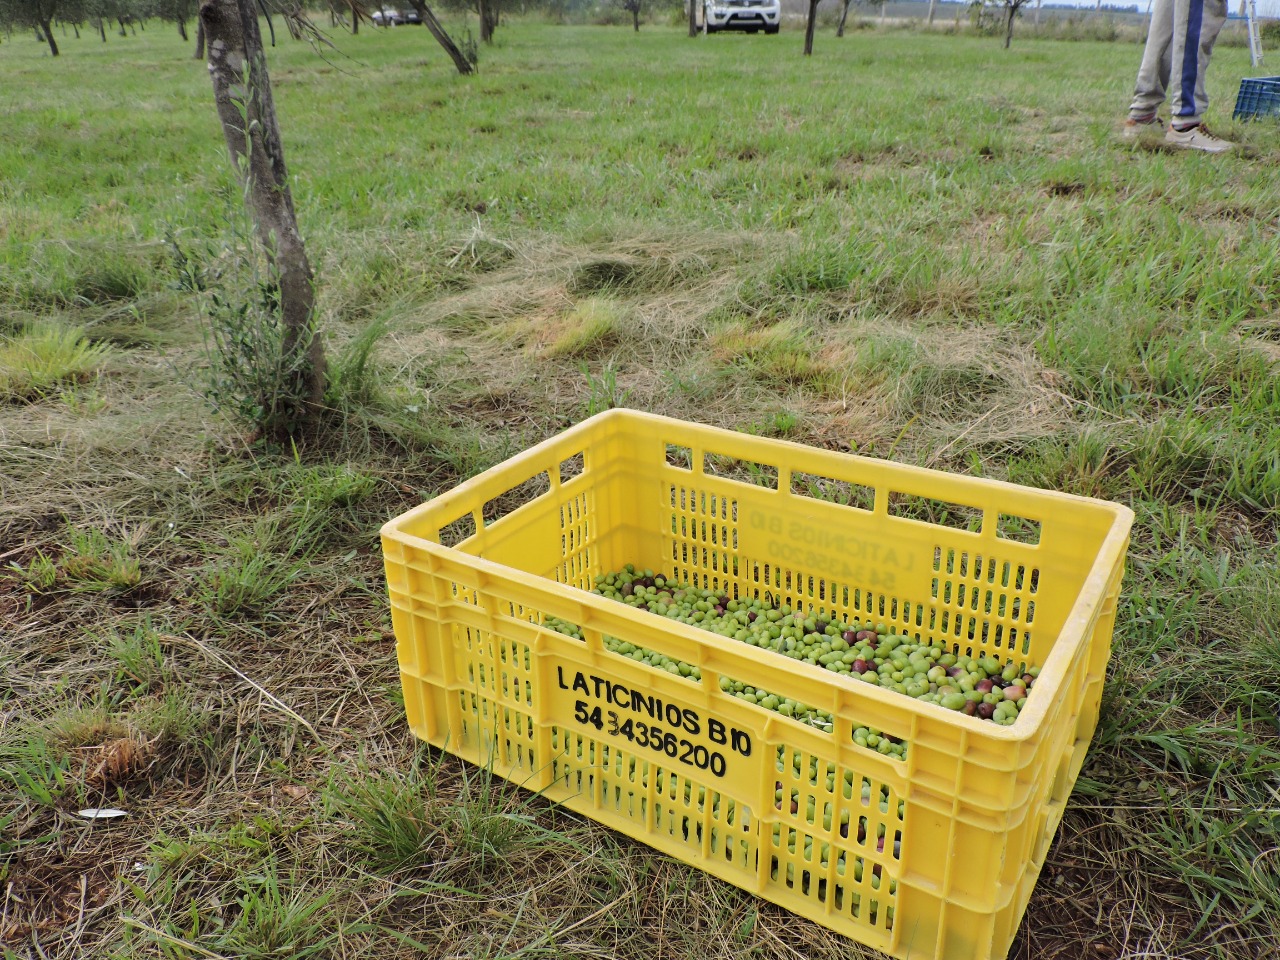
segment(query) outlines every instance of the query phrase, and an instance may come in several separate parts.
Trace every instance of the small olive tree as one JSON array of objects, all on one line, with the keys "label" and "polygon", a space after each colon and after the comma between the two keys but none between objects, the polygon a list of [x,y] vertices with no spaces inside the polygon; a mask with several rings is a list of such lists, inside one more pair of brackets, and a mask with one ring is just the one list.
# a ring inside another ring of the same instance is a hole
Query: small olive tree
[{"label": "small olive tree", "polygon": [[1004,49],[1010,49],[1013,34],[1015,18],[1019,16],[1023,7],[1027,4],[1028,0],[974,0],[972,5],[977,11],[981,20],[981,14],[984,9],[990,9],[998,12],[1004,24]]},{"label": "small olive tree", "polygon": [[201,0],[199,14],[205,33],[216,109],[230,154],[244,187],[246,200],[269,265],[281,339],[279,395],[259,397],[258,426],[269,439],[284,441],[315,430],[321,416],[326,382],[324,349],[314,325],[315,281],[295,215],[259,24],[256,0]]},{"label": "small olive tree", "polygon": [[183,41],[188,41],[187,23],[197,18],[199,4],[199,0],[150,0],[144,7],[146,15],[155,17],[175,24]]},{"label": "small olive tree", "polygon": [[621,0],[621,7],[632,15],[634,31],[639,33],[640,27],[640,16],[642,8],[642,0]]},{"label": "small olive tree", "polygon": [[[468,75],[474,72],[476,65],[474,41],[472,43],[471,57],[467,55],[448,34],[425,0],[410,0],[410,2],[424,24],[437,42],[449,56],[460,74]],[[359,0],[347,0],[357,7]]]},{"label": "small olive tree", "polygon": [[492,43],[493,35],[499,23],[501,15],[501,0],[474,0],[474,8],[479,20],[480,41],[484,43]]},{"label": "small olive tree", "polygon": [[836,36],[842,38],[845,33],[846,24],[849,12],[851,6],[861,4],[864,0],[842,0],[841,14],[838,20]]},{"label": "small olive tree", "polygon": [[1004,49],[1010,49],[1013,32],[1015,18],[1020,15],[1022,7],[1025,6],[1028,0],[1003,0],[1003,4],[1005,16],[1005,28]]}]

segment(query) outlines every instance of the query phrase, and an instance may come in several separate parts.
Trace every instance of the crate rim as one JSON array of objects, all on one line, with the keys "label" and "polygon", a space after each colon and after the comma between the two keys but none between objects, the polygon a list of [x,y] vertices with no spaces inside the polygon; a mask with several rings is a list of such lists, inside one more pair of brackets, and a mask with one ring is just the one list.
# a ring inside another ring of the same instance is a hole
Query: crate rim
[{"label": "crate rim", "polygon": [[945,478],[988,489],[1035,493],[1038,498],[1067,503],[1087,504],[1117,512],[1114,520],[1131,525],[1134,518],[1133,510],[1121,503],[1052,490],[1033,488],[998,479],[980,478],[858,454],[820,449],[794,441],[764,437],[627,408],[612,408],[587,418],[492,466],[384,523],[380,533],[397,532],[399,526],[434,508],[444,507],[451,499],[464,497],[491,476],[523,459],[530,459],[570,440],[579,433],[587,433],[597,426],[613,419],[642,421],[678,428],[690,426],[731,435],[737,441],[764,448],[784,447],[842,460],[850,460],[879,469],[890,466],[897,472],[917,479]]},{"label": "crate rim", "polygon": [[[774,450],[779,445],[882,466],[888,465],[921,479],[933,476],[969,480],[981,486],[1033,492],[1060,502],[1088,503],[1111,511],[1114,517],[1059,635],[1072,631],[1080,636],[1104,594],[1114,561],[1125,547],[1135,514],[1123,504],[1054,491],[1043,491],[997,480],[966,477],[937,470],[856,455],[820,450],[791,441],[765,438],[624,408],[614,408],[586,419],[497,464],[386,522],[379,530],[384,541],[397,541],[445,558],[466,557],[465,563],[484,577],[498,581],[506,580],[534,592],[550,592],[546,579],[406,532],[401,528],[426,512],[445,507],[454,499],[462,498],[489,478],[525,459],[531,459],[613,419],[632,419],[679,428],[692,426],[733,435],[747,441],[762,441]],[[967,735],[1013,745],[1035,738],[1059,683],[1052,678],[1058,661],[1070,656],[1066,646],[1058,643],[1040,669],[1052,675],[1046,696],[1028,705],[1012,726],[993,725],[946,709],[939,705],[912,700],[915,708]],[[592,592],[574,588],[573,602],[606,617],[623,618],[639,629],[657,626],[688,641],[730,656],[742,656],[742,643],[614,601]],[[871,701],[902,709],[902,695],[862,681],[852,681],[818,666],[800,662],[773,651],[753,648],[753,655],[760,656],[780,674],[839,684]],[[777,721],[811,729],[795,720],[778,714]],[[551,582],[552,588],[570,586]],[[592,622],[584,616],[582,626]]]}]

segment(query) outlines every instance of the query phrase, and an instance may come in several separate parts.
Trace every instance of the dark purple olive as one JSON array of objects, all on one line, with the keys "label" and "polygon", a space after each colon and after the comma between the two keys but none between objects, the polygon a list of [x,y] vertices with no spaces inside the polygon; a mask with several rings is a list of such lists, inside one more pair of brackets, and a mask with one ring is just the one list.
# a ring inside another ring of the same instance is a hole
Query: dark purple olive
[{"label": "dark purple olive", "polygon": [[989,720],[993,717],[995,710],[995,705],[985,702],[977,705],[976,712],[981,719]]},{"label": "dark purple olive", "polygon": [[863,642],[868,642],[877,641],[878,637],[874,630],[863,630],[856,633],[856,640]]},{"label": "dark purple olive", "polygon": [[994,685],[993,681],[989,679],[984,679],[974,685],[974,690],[984,693],[990,692],[993,689]]},{"label": "dark purple olive", "polygon": [[714,612],[718,615],[723,615],[725,611],[725,607],[718,605],[714,608]]},{"label": "dark purple olive", "polygon": [[962,713],[968,716],[973,716],[977,712],[978,704],[975,700],[967,700],[961,710]]},{"label": "dark purple olive", "polygon": [[722,607],[726,607],[730,601],[730,597],[721,595],[717,600],[718,605]]},{"label": "dark purple olive", "polygon": [[1029,689],[1034,682],[1035,678],[1029,674],[1025,674],[1022,678],[1025,686]]},{"label": "dark purple olive", "polygon": [[817,634],[824,634],[830,622],[823,620],[817,620],[815,626]]},{"label": "dark purple olive", "polygon": [[857,641],[857,632],[850,630],[846,630],[842,635],[843,638],[847,643],[852,644]]},{"label": "dark purple olive", "polygon": [[860,674],[864,674],[872,668],[866,659],[858,658],[852,663],[852,669]]},{"label": "dark purple olive", "polygon": [[966,673],[963,669],[956,665],[947,668],[947,673],[949,677],[956,677]]},{"label": "dark purple olive", "polygon": [[758,614],[754,611],[750,611],[748,614],[748,622],[754,622],[758,618]]}]

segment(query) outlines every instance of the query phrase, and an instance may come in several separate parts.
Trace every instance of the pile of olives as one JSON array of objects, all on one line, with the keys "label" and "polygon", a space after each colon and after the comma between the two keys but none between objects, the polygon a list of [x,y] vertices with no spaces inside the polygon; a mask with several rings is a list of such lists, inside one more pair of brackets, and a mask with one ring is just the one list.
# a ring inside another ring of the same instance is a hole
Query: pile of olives
[{"label": "pile of olives", "polygon": [[[1014,724],[1039,674],[1039,668],[986,656],[971,657],[896,633],[883,623],[851,622],[771,604],[762,599],[735,599],[722,592],[698,588],[628,564],[623,570],[595,578],[595,593],[756,647],[766,649],[972,717],[1002,725]],[[831,729],[831,713],[782,695],[723,677],[719,686],[736,697],[825,730]],[[604,642],[608,650],[692,681],[701,681],[700,668],[606,635]],[[906,745],[872,726],[856,726],[853,741],[885,755],[904,757]],[[551,617],[545,625],[562,633],[581,639],[581,628]]]}]

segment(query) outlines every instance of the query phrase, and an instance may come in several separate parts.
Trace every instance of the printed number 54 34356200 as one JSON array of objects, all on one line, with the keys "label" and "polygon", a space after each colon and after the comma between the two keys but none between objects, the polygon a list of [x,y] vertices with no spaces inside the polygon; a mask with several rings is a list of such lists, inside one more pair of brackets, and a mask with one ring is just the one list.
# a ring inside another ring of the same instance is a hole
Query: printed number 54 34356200
[{"label": "printed number 54 34356200", "polygon": [[677,761],[711,773],[717,777],[724,777],[727,767],[725,757],[719,752],[679,736],[673,731],[632,718],[622,719],[614,710],[605,711],[599,706],[592,706],[578,699],[574,706],[575,721],[612,736],[624,738],[642,749],[650,749]]}]

